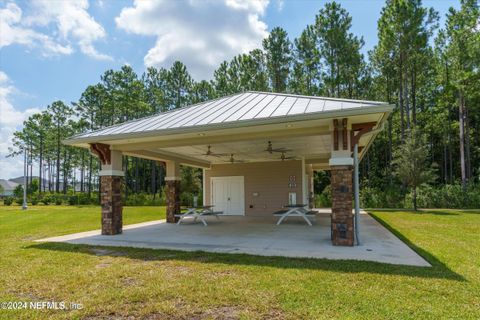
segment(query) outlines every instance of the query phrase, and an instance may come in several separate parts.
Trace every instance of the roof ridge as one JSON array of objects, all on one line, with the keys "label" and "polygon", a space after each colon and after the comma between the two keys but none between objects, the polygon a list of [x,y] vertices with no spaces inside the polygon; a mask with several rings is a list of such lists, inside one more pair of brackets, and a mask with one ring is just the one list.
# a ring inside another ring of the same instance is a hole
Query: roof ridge
[{"label": "roof ridge", "polygon": [[123,121],[125,122],[118,123],[108,126],[90,131],[83,132],[70,137],[73,138],[81,137],[87,134],[90,134],[109,129],[115,128],[119,126],[123,125],[127,123],[132,124],[149,118],[153,118],[178,111],[188,109],[202,104],[209,103],[219,100],[231,97],[237,95],[247,93],[245,92],[241,92],[237,93],[224,96],[211,99],[182,107],[172,109],[154,114],[145,116],[139,118]]},{"label": "roof ridge", "polygon": [[256,93],[273,95],[282,96],[286,96],[291,97],[312,99],[325,100],[339,101],[363,103],[368,103],[377,105],[390,104],[388,103],[383,101],[363,100],[355,99],[343,98],[339,98],[320,96],[313,96],[303,95],[288,93],[282,93],[272,92],[262,91],[249,90],[244,92]]}]

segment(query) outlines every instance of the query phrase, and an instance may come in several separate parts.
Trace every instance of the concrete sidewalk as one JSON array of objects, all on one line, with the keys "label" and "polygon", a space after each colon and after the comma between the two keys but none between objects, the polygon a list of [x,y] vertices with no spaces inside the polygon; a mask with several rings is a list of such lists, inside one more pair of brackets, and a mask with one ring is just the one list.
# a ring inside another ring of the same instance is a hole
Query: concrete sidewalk
[{"label": "concrete sidewalk", "polygon": [[61,242],[105,246],[117,246],[190,251],[201,251],[221,253],[241,253],[265,256],[274,256],[337,259],[362,260],[394,264],[426,267],[431,265],[369,215],[365,213],[360,215],[360,246],[348,247],[332,246],[330,239],[330,223],[329,210],[320,210],[312,227],[308,226],[301,218],[290,218],[280,226],[275,225],[277,218],[269,217],[221,216],[219,221],[213,217],[207,217],[208,227],[204,226],[200,223],[168,224],[163,220],[154,221],[125,226],[122,234],[113,236],[102,236],[99,230],[37,240],[37,242]]}]

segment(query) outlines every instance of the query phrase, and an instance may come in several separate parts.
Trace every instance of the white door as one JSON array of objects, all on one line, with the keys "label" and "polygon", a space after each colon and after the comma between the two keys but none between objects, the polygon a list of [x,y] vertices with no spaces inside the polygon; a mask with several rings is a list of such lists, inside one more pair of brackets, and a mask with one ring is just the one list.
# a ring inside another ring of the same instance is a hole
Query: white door
[{"label": "white door", "polygon": [[214,206],[213,211],[223,211],[227,215],[244,215],[244,176],[233,176],[231,177],[212,177],[212,203]]}]

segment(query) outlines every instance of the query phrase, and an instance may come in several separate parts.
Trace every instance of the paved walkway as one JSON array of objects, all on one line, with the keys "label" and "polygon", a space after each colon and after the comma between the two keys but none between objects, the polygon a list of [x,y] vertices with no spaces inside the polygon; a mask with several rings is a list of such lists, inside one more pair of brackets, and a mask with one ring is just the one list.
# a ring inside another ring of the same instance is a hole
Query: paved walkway
[{"label": "paved walkway", "polygon": [[363,260],[394,264],[417,266],[429,266],[431,265],[365,212],[360,215],[360,246],[348,247],[332,246],[330,239],[330,223],[329,210],[320,210],[312,227],[308,226],[301,218],[290,218],[280,226],[275,225],[276,217],[254,217],[222,216],[219,221],[212,217],[207,217],[209,226],[205,227],[200,223],[195,224],[187,223],[179,225],[165,223],[165,220],[160,220],[125,226],[122,234],[113,236],[102,236],[98,230],[38,240],[38,242],[62,242],[106,246],[119,246],[190,251],[202,251],[222,253],[242,253],[265,256],[303,257],[312,258],[341,259]]}]

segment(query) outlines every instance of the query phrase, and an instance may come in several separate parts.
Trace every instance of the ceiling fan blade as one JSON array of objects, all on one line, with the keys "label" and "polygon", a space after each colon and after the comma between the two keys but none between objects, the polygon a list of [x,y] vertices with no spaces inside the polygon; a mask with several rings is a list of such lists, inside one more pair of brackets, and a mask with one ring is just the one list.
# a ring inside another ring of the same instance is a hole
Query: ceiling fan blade
[{"label": "ceiling fan blade", "polygon": [[276,148],[271,150],[273,151],[271,152],[276,152],[283,153],[293,151],[292,149],[282,148]]}]

